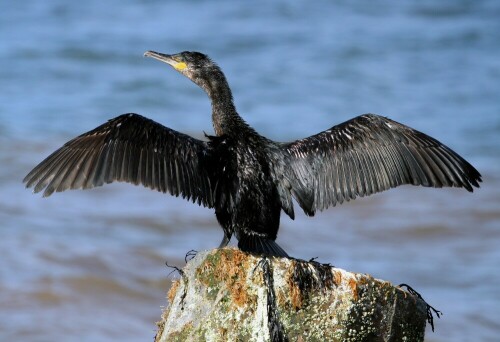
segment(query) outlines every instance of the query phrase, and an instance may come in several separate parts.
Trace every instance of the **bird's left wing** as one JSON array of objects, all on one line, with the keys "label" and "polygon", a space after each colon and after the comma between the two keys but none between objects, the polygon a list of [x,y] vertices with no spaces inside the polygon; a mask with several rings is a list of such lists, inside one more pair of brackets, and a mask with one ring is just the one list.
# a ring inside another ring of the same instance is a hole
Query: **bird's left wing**
[{"label": "bird's left wing", "polygon": [[24,179],[27,187],[34,187],[34,193],[44,190],[44,197],[51,195],[54,191],[58,192],[70,189],[86,189],[117,181],[141,184],[146,187],[186,198],[208,207],[213,207],[213,199],[209,175],[203,165],[203,161],[209,149],[206,143],[161,125],[140,115],[131,113],[119,116],[96,128],[73,139],[54,152],[32,170]]},{"label": "bird's left wing", "polygon": [[365,114],[310,137],[281,145],[288,157],[290,167],[286,169],[285,177],[288,181],[290,191],[307,215],[314,215],[315,211],[361,196],[365,196],[404,184],[420,185],[430,187],[463,187],[469,191],[478,186],[481,179],[479,172],[465,160],[449,148],[438,141],[418,131],[387,118],[372,114]]}]

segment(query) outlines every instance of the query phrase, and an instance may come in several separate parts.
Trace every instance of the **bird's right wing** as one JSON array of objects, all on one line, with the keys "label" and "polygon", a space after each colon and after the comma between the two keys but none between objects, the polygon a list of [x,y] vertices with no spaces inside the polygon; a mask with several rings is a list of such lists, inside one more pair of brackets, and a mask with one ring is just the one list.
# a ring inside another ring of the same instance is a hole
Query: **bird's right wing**
[{"label": "bird's right wing", "polygon": [[365,114],[357,117],[313,136],[282,145],[290,160],[290,166],[285,175],[290,185],[290,191],[307,214],[314,215],[315,211],[361,196],[365,196],[404,184],[420,185],[431,187],[463,187],[469,191],[478,186],[481,179],[479,172],[465,160],[449,148],[438,141],[418,131],[387,118],[372,114]]},{"label": "bird's right wing", "polygon": [[186,198],[208,207],[213,207],[213,198],[210,180],[203,163],[209,149],[206,143],[168,128],[137,114],[130,113],[119,116],[96,128],[73,139],[54,152],[32,170],[24,179],[27,187],[34,187],[35,194],[44,189],[44,197],[51,195],[54,191],[58,192],[70,189],[86,189],[117,181],[141,184],[146,187]]}]

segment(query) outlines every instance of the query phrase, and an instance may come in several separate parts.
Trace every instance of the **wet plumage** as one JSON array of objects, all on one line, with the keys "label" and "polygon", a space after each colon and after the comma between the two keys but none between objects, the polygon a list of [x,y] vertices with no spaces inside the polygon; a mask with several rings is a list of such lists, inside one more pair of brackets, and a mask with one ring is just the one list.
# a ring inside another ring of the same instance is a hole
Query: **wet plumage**
[{"label": "wet plumage", "polygon": [[220,247],[226,246],[233,234],[237,236],[239,248],[245,251],[280,256],[288,256],[275,242],[279,226],[281,210],[294,219],[293,197],[308,216],[313,216],[315,212],[354,199],[406,184],[434,187],[462,187],[471,192],[482,181],[479,172],[463,158],[438,141],[422,133],[387,118],[372,114],[361,115],[308,138],[287,143],[275,142],[260,135],[239,116],[235,108],[230,88],[221,69],[205,55],[197,52],[187,52],[171,55],[148,51],[145,55],[165,62],[205,90],[211,101],[213,124],[216,136],[207,136],[207,141],[195,139],[134,113],[124,114],[68,142],[35,167],[24,179],[27,187],[34,187],[34,192],[44,191],[44,196],[69,189],[86,189],[117,181],[128,182],[189,199],[199,204],[213,209],[225,233]]}]

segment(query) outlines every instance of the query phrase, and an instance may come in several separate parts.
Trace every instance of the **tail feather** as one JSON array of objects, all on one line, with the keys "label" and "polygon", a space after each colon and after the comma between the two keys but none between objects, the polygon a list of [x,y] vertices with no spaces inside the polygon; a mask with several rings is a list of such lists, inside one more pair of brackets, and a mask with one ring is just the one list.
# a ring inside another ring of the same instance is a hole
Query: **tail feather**
[{"label": "tail feather", "polygon": [[287,253],[274,241],[268,238],[260,236],[254,235],[244,235],[240,237],[238,244],[239,249],[246,252],[271,256],[282,257],[289,257]]}]

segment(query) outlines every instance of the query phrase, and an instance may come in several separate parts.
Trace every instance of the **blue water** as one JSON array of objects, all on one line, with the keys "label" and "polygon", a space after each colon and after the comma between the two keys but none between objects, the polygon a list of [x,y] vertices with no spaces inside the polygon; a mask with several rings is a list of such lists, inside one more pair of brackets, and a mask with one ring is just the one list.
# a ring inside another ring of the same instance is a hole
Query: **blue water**
[{"label": "blue water", "polygon": [[88,191],[69,191],[44,199],[23,188],[20,180],[33,167],[62,143],[124,112],[138,112],[175,129],[199,137],[212,132],[208,98],[196,86],[162,63],[141,57],[146,49],[170,53],[194,49],[207,53],[225,70],[240,114],[262,134],[283,141],[306,137],[367,111],[382,114],[430,134],[450,146],[477,167],[485,178],[481,189],[471,194],[459,189],[427,189],[403,187],[327,210],[312,219],[300,214],[294,222],[283,216],[278,242],[292,255],[307,259],[314,256],[348,270],[366,273],[396,283],[409,283],[445,315],[436,322],[436,332],[427,331],[427,341],[496,341],[500,332],[500,192],[500,1],[379,1],[375,3],[344,1],[205,2],[197,1],[74,1],[13,1],[0,5],[0,251],[0,340],[55,341],[152,340],[170,282],[164,261],[182,266],[184,255],[190,249],[205,250],[217,246],[223,236],[211,211],[181,200],[127,184],[115,184]]}]

